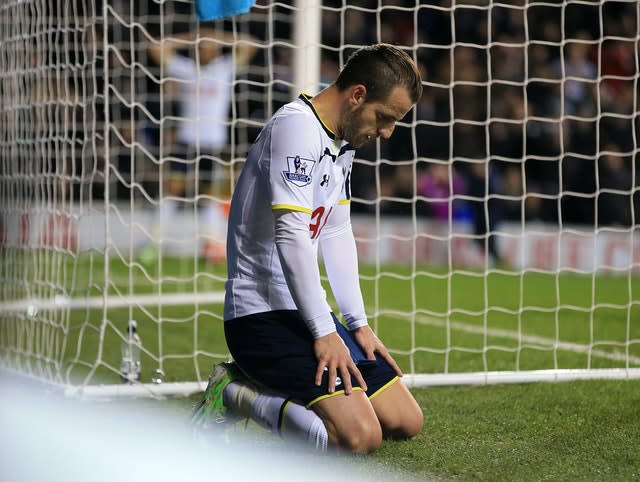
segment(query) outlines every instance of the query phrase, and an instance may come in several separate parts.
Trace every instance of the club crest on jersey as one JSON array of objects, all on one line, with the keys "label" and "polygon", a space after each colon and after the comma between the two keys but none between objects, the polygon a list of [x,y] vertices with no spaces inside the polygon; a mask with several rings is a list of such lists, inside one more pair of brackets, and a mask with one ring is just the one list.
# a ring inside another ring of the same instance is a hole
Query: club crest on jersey
[{"label": "club crest on jersey", "polygon": [[308,185],[312,179],[312,172],[315,165],[315,161],[310,159],[301,158],[300,156],[289,156],[287,158],[288,170],[282,172],[285,179],[296,186],[301,187]]}]

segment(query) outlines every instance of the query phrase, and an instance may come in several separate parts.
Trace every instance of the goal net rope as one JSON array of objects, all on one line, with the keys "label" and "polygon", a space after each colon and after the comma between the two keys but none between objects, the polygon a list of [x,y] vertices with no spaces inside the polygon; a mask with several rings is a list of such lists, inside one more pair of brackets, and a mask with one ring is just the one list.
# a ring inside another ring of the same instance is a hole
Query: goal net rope
[{"label": "goal net rope", "polygon": [[[0,368],[25,374],[80,396],[162,396],[201,390],[213,365],[228,358],[222,323],[225,271],[226,214],[231,193],[249,147],[272,112],[304,91],[313,94],[329,84],[355,48],[380,41],[402,46],[420,64],[425,95],[387,141],[357,151],[352,183],[352,216],[361,264],[361,282],[370,323],[405,370],[409,386],[640,377],[640,268],[638,144],[638,39],[640,35],[640,6],[636,1],[504,2],[469,0],[422,2],[412,0],[257,2],[249,13],[213,22],[198,22],[191,2],[178,0],[102,1],[6,0],[0,10]],[[141,384],[120,384],[120,354],[129,320],[136,320],[142,344]]]}]

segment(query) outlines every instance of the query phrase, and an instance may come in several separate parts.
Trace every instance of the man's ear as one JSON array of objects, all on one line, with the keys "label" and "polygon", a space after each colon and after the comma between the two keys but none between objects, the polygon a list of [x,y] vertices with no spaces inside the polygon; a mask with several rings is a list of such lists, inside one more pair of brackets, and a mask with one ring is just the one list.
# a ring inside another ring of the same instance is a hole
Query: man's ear
[{"label": "man's ear", "polygon": [[357,84],[352,86],[350,90],[350,95],[349,100],[351,105],[355,106],[364,103],[366,100],[367,89],[365,85],[361,84]]}]

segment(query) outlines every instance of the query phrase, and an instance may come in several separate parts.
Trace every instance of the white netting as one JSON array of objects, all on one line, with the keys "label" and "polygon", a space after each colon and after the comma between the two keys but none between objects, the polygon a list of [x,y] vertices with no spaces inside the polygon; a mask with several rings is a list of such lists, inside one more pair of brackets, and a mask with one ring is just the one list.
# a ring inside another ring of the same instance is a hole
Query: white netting
[{"label": "white netting", "polygon": [[[186,382],[204,380],[211,364],[227,357],[221,322],[226,204],[246,152],[266,118],[303,88],[313,93],[331,81],[354,49],[380,40],[401,45],[419,62],[426,89],[418,106],[399,124],[391,140],[359,151],[353,175],[353,223],[362,263],[361,278],[370,320],[403,366],[420,383],[484,382],[598,376],[635,376],[640,360],[640,241],[636,232],[638,221],[637,139],[639,6],[635,1],[578,2],[396,1],[258,2],[249,14],[211,23],[196,21],[192,2],[13,0],[0,5],[0,206],[2,243],[0,341],[2,365],[47,380],[78,386],[118,382],[120,346],[127,322],[136,318],[143,344],[142,381]],[[217,48],[224,62],[206,62]],[[229,95],[216,115],[216,97]]]},{"label": "white netting", "polygon": [[[70,314],[64,303],[71,291],[82,292],[83,287],[76,284],[78,239],[77,224],[80,217],[94,212],[93,185],[104,180],[98,165],[99,131],[97,125],[97,107],[100,94],[97,84],[96,21],[92,3],[3,2],[0,8],[0,91],[2,109],[0,116],[0,230],[2,242],[2,304],[0,342],[3,364],[48,379],[61,381],[67,354]],[[46,300],[43,306],[32,300]],[[17,309],[11,309],[11,302],[17,303]]]}]

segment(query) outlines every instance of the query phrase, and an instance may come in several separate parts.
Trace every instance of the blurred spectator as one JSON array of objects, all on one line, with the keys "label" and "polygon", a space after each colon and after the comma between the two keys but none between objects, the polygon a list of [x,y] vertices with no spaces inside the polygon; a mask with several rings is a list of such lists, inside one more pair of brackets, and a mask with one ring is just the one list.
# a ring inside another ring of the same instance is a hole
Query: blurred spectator
[{"label": "blurred spectator", "polygon": [[616,144],[606,144],[599,159],[598,166],[598,185],[597,220],[598,226],[629,226],[631,222],[631,198],[629,194],[632,188],[633,175],[625,162],[625,158]]},{"label": "blurred spectator", "polygon": [[590,59],[591,45],[592,40],[587,32],[582,31],[577,34],[575,38],[572,38],[567,41],[564,54],[563,59],[556,62],[555,67],[557,72],[564,80],[564,102],[566,114],[574,114],[586,103],[593,103],[596,97],[595,93],[596,81],[596,68]]},{"label": "blurred spectator", "polygon": [[416,180],[414,173],[414,167],[410,164],[401,164],[396,166],[392,166],[388,164],[383,164],[380,169],[380,212],[385,214],[392,215],[411,216],[415,212]]},{"label": "blurred spectator", "polygon": [[503,174],[502,194],[503,196],[500,202],[504,221],[510,221],[519,223],[537,221],[544,221],[542,198],[536,194],[535,188],[532,192],[525,192],[525,182],[522,173],[521,167],[514,165],[510,165],[505,168]]},{"label": "blurred spectator", "polygon": [[560,144],[561,134],[561,124],[554,119],[532,120],[527,121],[525,171],[525,185],[527,192],[540,194],[541,212],[540,210],[541,219],[547,222],[558,222],[557,200],[561,190],[560,183],[560,165],[559,160],[562,155],[562,148]]},{"label": "blurred spectator", "polygon": [[[349,27],[344,29],[344,38],[343,43],[351,46],[366,45],[371,44],[376,42],[376,33],[373,27],[376,22],[376,13],[364,9],[356,2],[351,2],[346,7],[344,11],[344,25]],[[355,48],[351,47],[353,52]],[[367,2],[359,2],[365,4]]]},{"label": "blurred spectator", "polygon": [[504,169],[503,176],[504,181],[502,194],[504,197],[502,202],[504,219],[506,221],[523,222],[524,185],[521,170],[515,166],[508,166]]},{"label": "blurred spectator", "polygon": [[472,199],[469,203],[470,211],[472,215],[473,224],[474,240],[481,246],[483,253],[487,253],[489,264],[497,263],[501,261],[496,242],[496,232],[503,219],[503,209],[502,202],[498,196],[502,191],[502,178],[493,163],[475,162],[470,165],[468,176],[468,194]]},{"label": "blurred spectator", "polygon": [[528,81],[526,89],[528,104],[531,110],[528,115],[535,115],[545,117],[558,117],[561,110],[560,99],[560,75],[554,67],[552,60],[551,50],[549,46],[541,43],[531,42],[528,46],[527,50],[528,54]]},{"label": "blurred spectator", "polygon": [[[612,40],[604,40],[602,44],[602,52],[599,59],[594,59],[594,63],[600,60],[601,64],[601,74],[604,78],[602,84],[602,96],[606,99],[615,99],[620,93],[625,83],[633,79],[636,72],[635,57],[635,43],[630,40],[610,39]],[[598,51],[594,49],[594,53],[597,57]]]},{"label": "blurred spectator", "polygon": [[596,187],[595,170],[595,162],[597,135],[597,123],[589,119],[585,107],[579,112],[580,117],[565,121],[564,126],[565,137],[564,156],[561,162],[562,177],[563,181],[562,186],[563,195],[561,204],[562,210],[562,222],[572,224],[594,224],[594,195]]},{"label": "blurred spectator", "polygon": [[493,158],[501,159],[516,160],[520,161],[524,156],[524,151],[526,106],[521,89],[510,86],[505,86],[499,89],[495,88],[496,99],[492,104],[491,116],[494,120],[490,126],[490,151]]},{"label": "blurred spectator", "polygon": [[606,139],[614,143],[625,152],[629,152],[637,148],[638,141],[634,134],[634,123],[633,118],[636,114],[636,110],[638,107],[636,99],[637,91],[632,82],[621,83],[616,98],[611,100],[605,107],[599,119],[600,133],[601,139]]},{"label": "blurred spectator", "polygon": [[[178,208],[177,198],[186,195],[198,202],[202,192],[210,197],[220,193],[221,185],[229,182],[229,173],[225,173],[221,159],[229,139],[229,112],[232,96],[235,65],[246,65],[252,58],[256,50],[253,38],[201,27],[198,31],[179,34],[149,47],[149,54],[154,61],[165,68],[167,77],[176,79],[179,90],[180,117],[177,129],[177,144],[170,166],[170,173],[166,183],[164,197],[160,199],[157,232],[170,224]],[[202,208],[202,225],[207,232],[214,233],[225,224],[222,211],[218,204],[209,199]],[[142,253],[143,261],[151,262],[157,256],[154,247],[151,243]],[[180,50],[195,43],[194,58],[180,54]],[[223,52],[224,43],[231,44],[238,41],[232,53]]]},{"label": "blurred spectator", "polygon": [[464,179],[453,167],[443,163],[431,163],[425,172],[418,176],[417,185],[417,194],[425,198],[417,202],[417,210],[422,214],[445,223],[449,222],[450,212],[452,221],[466,221],[469,216],[468,208],[462,199],[455,199],[457,195],[464,194],[466,188]]},{"label": "blurred spectator", "polygon": [[499,86],[501,81],[521,82],[524,78],[524,61],[525,45],[520,43],[516,43],[516,38],[505,33],[497,35],[496,46],[491,49],[491,59],[492,77]]}]

